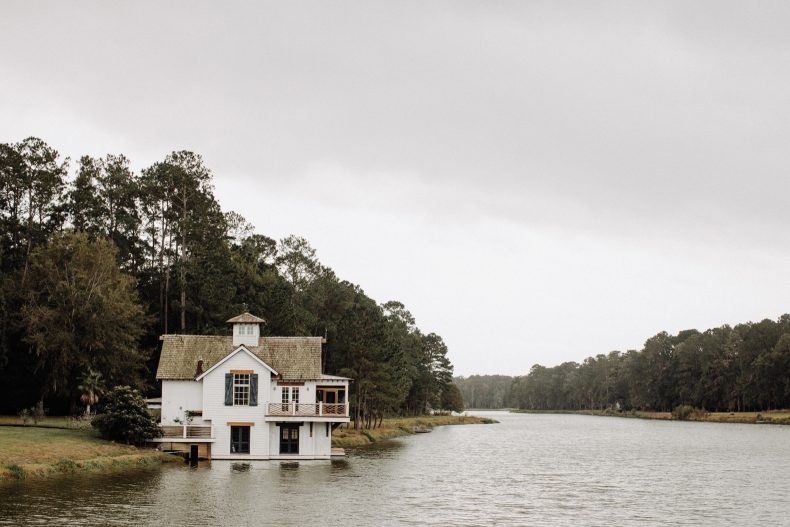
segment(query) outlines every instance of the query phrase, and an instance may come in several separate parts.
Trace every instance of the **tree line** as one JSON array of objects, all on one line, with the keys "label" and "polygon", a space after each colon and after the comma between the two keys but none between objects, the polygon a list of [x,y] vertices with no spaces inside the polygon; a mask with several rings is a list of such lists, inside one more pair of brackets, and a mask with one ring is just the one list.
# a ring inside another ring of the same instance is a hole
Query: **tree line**
[{"label": "tree line", "polygon": [[16,143],[0,143],[0,411],[9,413],[44,399],[53,412],[76,412],[80,383],[95,387],[99,378],[107,385],[125,384],[156,394],[155,374],[161,333],[230,334],[224,321],[246,309],[266,319],[262,334],[287,336],[308,335],[328,338],[322,358],[324,370],[353,378],[350,399],[357,425],[372,426],[386,414],[417,414],[458,403],[446,346],[439,334],[422,332],[405,306],[396,300],[380,304],[365,294],[360,286],[342,279],[321,262],[306,239],[292,235],[279,241],[259,233],[238,212],[223,211],[213,192],[213,176],[200,155],[187,151],[177,151],[137,173],[124,155],[82,156],[74,165],[41,139],[31,137]]},{"label": "tree line", "polygon": [[460,377],[455,379],[469,408],[515,408],[537,410],[600,410],[607,409],[669,411],[683,404],[711,411],[760,411],[790,407],[790,315],[784,314],[775,321],[767,319],[757,323],[742,323],[733,327],[726,325],[701,332],[694,329],[681,331],[676,335],[661,332],[648,339],[641,350],[617,351],[586,358],[582,363],[568,362],[552,367],[535,364],[527,375],[515,377],[495,376],[480,376]]}]

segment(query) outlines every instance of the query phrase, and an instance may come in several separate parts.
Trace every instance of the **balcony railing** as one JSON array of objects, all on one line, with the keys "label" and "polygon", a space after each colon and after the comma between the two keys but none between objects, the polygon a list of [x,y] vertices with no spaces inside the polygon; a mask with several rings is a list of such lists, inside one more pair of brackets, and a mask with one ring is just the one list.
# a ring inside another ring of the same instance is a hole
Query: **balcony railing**
[{"label": "balcony railing", "polygon": [[331,417],[339,416],[344,417],[348,417],[348,405],[345,403],[268,403],[267,416],[308,416]]},{"label": "balcony railing", "polygon": [[207,439],[214,438],[214,431],[212,425],[162,425],[160,427],[163,433],[163,438],[184,438]]}]

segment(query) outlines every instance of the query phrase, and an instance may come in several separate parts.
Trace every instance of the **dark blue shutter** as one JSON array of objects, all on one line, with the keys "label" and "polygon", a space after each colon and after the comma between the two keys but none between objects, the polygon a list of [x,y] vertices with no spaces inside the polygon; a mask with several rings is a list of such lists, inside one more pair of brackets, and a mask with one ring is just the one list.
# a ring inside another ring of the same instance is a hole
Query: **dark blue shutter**
[{"label": "dark blue shutter", "polygon": [[224,404],[227,406],[233,406],[233,375],[229,373],[225,373],[225,399]]},{"label": "dark blue shutter", "polygon": [[258,374],[251,374],[250,379],[250,406],[258,406]]}]

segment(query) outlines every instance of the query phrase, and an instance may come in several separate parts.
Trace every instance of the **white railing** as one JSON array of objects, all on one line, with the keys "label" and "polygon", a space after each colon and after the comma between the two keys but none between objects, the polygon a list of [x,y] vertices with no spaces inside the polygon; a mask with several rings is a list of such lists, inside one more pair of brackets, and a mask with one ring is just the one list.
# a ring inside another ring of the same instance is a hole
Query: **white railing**
[{"label": "white railing", "polygon": [[213,425],[160,425],[164,438],[214,438],[214,430]]},{"label": "white railing", "polygon": [[272,416],[308,416],[331,417],[339,416],[348,417],[348,405],[345,403],[268,403],[267,415]]}]

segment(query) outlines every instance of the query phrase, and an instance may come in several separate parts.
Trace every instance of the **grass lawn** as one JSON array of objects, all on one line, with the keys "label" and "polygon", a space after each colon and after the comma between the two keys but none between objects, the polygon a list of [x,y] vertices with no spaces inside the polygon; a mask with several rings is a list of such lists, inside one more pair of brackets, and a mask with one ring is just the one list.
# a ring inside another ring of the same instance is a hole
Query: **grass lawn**
[{"label": "grass lawn", "polygon": [[21,479],[29,477],[43,477],[86,470],[102,470],[151,464],[168,460],[169,457],[151,450],[106,441],[97,437],[91,429],[70,430],[47,427],[32,427],[0,426],[0,479]]},{"label": "grass lawn", "polygon": [[76,419],[65,416],[47,416],[35,423],[31,418],[24,420],[18,416],[0,416],[0,425],[19,425],[43,427],[48,427],[74,429],[83,429],[90,430],[91,428],[89,420]]},{"label": "grass lawn", "polygon": [[395,418],[385,418],[381,427],[370,430],[353,430],[353,423],[349,423],[332,432],[332,447],[343,447],[362,446],[374,442],[415,433],[415,429],[430,429],[436,426],[472,424],[489,424],[498,422],[492,419],[474,416],[423,416],[419,417]]}]

